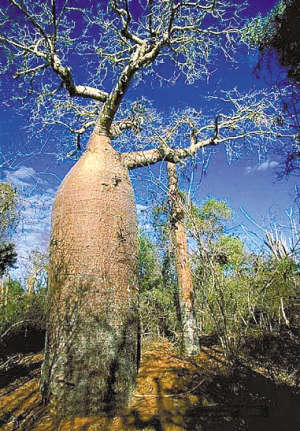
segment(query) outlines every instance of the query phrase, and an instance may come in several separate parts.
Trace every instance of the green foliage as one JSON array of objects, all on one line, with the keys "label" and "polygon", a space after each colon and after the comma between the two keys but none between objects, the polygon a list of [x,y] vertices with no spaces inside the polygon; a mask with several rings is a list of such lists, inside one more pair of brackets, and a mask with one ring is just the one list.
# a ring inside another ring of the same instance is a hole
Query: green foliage
[{"label": "green foliage", "polygon": [[265,58],[271,57],[274,51],[280,64],[287,69],[288,76],[298,84],[300,83],[300,6],[298,0],[279,0],[272,10],[264,19],[259,14],[253,22],[249,23],[245,29],[248,39],[255,45],[259,47],[261,54],[257,69],[261,69],[261,64]]},{"label": "green foliage", "polygon": [[279,331],[282,325],[300,325],[300,288],[299,269],[294,257],[288,256],[278,259],[268,255],[256,256],[245,251],[242,241],[238,238],[230,236],[222,235],[214,242],[210,243],[208,253],[195,257],[194,272],[194,282],[196,293],[196,306],[201,332],[209,334],[216,334],[221,344],[229,355],[237,356],[244,336],[249,335],[258,335],[272,331]]},{"label": "green foliage", "polygon": [[221,344],[229,354],[235,354],[238,350],[243,335],[248,326],[249,307],[253,301],[250,286],[247,282],[246,274],[248,270],[248,265],[246,265],[247,255],[244,250],[244,243],[237,237],[221,234],[212,241],[207,244],[205,253],[201,252],[194,256],[194,283],[196,303],[197,320],[200,327],[200,331],[205,334],[216,334]]},{"label": "green foliage", "polygon": [[282,324],[287,325],[291,324],[296,325],[300,324],[299,319],[300,307],[296,308],[292,307],[294,297],[300,299],[300,277],[298,265],[294,261],[293,257],[287,256],[279,259],[272,257],[264,257],[257,259],[250,278],[249,283],[256,295],[256,309],[259,314],[260,326],[265,330],[278,330]]},{"label": "green foliage", "polygon": [[176,298],[175,298],[177,285],[171,282],[172,278],[170,271],[170,262],[166,256],[162,265],[159,260],[157,251],[154,243],[142,232],[139,238],[138,269],[138,276],[140,292],[140,316],[141,320],[142,334],[154,338],[158,336],[174,336],[178,325],[176,309]]},{"label": "green foliage", "polygon": [[2,243],[0,241],[0,276],[1,278],[4,274],[6,269],[9,268],[14,267],[15,264],[17,260],[17,254],[15,251],[15,245],[12,243],[8,242]]},{"label": "green foliage", "polygon": [[226,202],[217,199],[209,198],[202,206],[197,206],[191,203],[189,206],[188,211],[189,216],[188,219],[187,226],[191,231],[191,235],[203,240],[212,240],[224,232],[224,223],[232,218],[233,214],[232,210],[229,207]]},{"label": "green foliage", "polygon": [[4,273],[7,268],[13,267],[17,259],[17,255],[14,248],[14,244],[10,242],[7,242],[7,238],[13,230],[16,225],[17,219],[18,219],[17,208],[18,199],[16,190],[11,184],[7,183],[0,183],[0,277],[2,277]]},{"label": "green foliage", "polygon": [[300,310],[292,306],[290,299],[300,297],[298,266],[295,263],[295,256],[288,255],[256,256],[246,251],[243,242],[238,237],[225,234],[224,221],[230,220],[232,213],[225,203],[213,200],[206,202],[204,206],[194,210],[194,225],[199,229],[195,231],[199,249],[192,257],[197,318],[200,331],[205,334],[216,334],[221,344],[229,355],[238,355],[239,350],[243,337],[248,334],[255,334],[279,329],[282,324],[286,325],[297,321]]},{"label": "green foliage", "polygon": [[8,279],[3,284],[2,291],[2,295],[0,307],[0,350],[3,355],[16,351],[21,351],[25,349],[34,350],[43,348],[44,342],[44,336],[46,324],[46,289],[41,287],[35,295],[27,295],[24,290],[19,281]]},{"label": "green foliage", "polygon": [[233,236],[226,235],[222,235],[215,241],[215,248],[218,254],[222,259],[219,263],[224,264],[223,268],[227,270],[237,271],[242,263],[245,257],[244,253],[244,245],[240,238]]},{"label": "green foliage", "polygon": [[23,289],[21,285],[18,281],[9,279],[3,282],[2,293],[2,303],[0,309],[0,333],[5,331],[6,328],[20,320],[23,320],[23,311],[25,298],[25,294]]},{"label": "green foliage", "polygon": [[206,201],[199,209],[199,213],[203,219],[209,221],[215,225],[220,224],[222,220],[228,220],[233,217],[233,212],[225,201],[218,200],[211,198]]},{"label": "green foliage", "polygon": [[151,338],[155,338],[161,336],[175,338],[177,334],[178,326],[177,314],[174,303],[174,292],[170,289],[159,289],[155,288],[150,291],[144,292],[140,297],[140,311],[142,331],[143,336],[147,336]]},{"label": "green foliage", "polygon": [[[200,207],[189,203],[186,210],[187,230],[190,237],[198,246],[191,255],[197,321],[200,334],[215,335],[229,356],[238,356],[243,342],[246,336],[257,336],[280,332],[282,326],[300,326],[300,276],[297,254],[289,253],[270,254],[270,250],[265,249],[265,254],[259,255],[247,251],[242,240],[236,236],[226,234],[226,223],[230,222],[233,212],[225,202],[210,198]],[[161,265],[155,245],[144,235],[140,240],[139,268],[141,291],[141,312],[144,335],[149,333],[153,337],[178,333],[180,318],[176,306],[178,302],[178,292],[174,257],[167,242],[161,241],[165,246],[164,258]],[[160,217],[158,227],[166,229],[167,214],[165,208],[160,207],[155,214]]]},{"label": "green foliage", "polygon": [[138,273],[139,289],[141,293],[152,289],[161,287],[162,281],[161,270],[155,246],[151,241],[148,236],[143,233],[141,233],[139,237],[138,264]]}]

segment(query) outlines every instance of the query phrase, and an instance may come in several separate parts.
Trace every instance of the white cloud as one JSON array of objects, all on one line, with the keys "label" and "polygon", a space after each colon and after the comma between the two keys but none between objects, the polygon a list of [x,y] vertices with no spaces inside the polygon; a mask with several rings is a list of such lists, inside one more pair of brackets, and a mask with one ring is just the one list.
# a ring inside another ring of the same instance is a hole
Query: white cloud
[{"label": "white cloud", "polygon": [[56,191],[55,188],[57,185],[44,180],[41,177],[32,167],[22,166],[13,171],[9,170],[2,171],[1,180],[10,182],[17,188],[20,198],[20,219],[15,233],[12,239],[15,244],[18,255],[17,269],[11,271],[13,277],[22,278],[25,276],[28,270],[30,252],[35,249],[46,252],[49,241],[51,218],[51,211]]},{"label": "white cloud", "polygon": [[21,167],[14,171],[6,170],[3,171],[4,176],[3,180],[9,182],[18,188],[25,188],[32,187],[34,183],[35,184],[38,183],[39,184],[43,182],[43,181],[32,167],[21,166]]},{"label": "white cloud", "polygon": [[265,162],[258,164],[252,167],[250,166],[249,165],[246,169],[246,173],[249,174],[253,172],[266,171],[267,169],[271,169],[277,167],[279,163],[275,161],[266,160]]},{"label": "white cloud", "polygon": [[35,194],[24,198],[21,213],[21,218],[18,229],[19,246],[23,247],[24,244],[31,249],[38,248],[39,241],[42,239],[41,237],[49,234],[50,230],[51,214],[51,210],[55,195],[55,189],[48,188],[44,192]]}]

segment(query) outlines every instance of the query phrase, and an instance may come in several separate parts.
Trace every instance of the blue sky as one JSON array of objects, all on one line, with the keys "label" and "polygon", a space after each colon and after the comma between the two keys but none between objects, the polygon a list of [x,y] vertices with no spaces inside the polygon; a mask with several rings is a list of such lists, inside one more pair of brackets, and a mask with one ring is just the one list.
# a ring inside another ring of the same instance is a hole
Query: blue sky
[{"label": "blue sky", "polygon": [[[236,213],[234,222],[236,226],[243,224],[253,228],[239,209],[241,207],[255,220],[260,224],[267,224],[271,216],[277,215],[279,221],[284,217],[284,211],[293,204],[295,186],[298,182],[292,176],[288,180],[276,181],[276,170],[281,159],[277,156],[270,154],[264,154],[259,159],[258,154],[244,154],[241,159],[229,165],[226,159],[224,147],[214,149],[205,174],[200,182],[200,169],[195,174],[194,179],[193,196],[196,202],[200,203],[209,196],[227,200]],[[33,156],[15,158],[12,164],[3,164],[0,173],[2,181],[10,181],[18,188],[23,202],[22,218],[15,238],[20,258],[19,268],[16,274],[24,274],[28,265],[28,257],[31,249],[46,249],[49,236],[51,206],[59,184],[74,162],[69,159],[59,163],[55,162],[55,142],[51,145],[51,136],[47,136],[49,146],[46,154],[42,156]],[[257,53],[243,50],[239,53],[238,62],[234,64],[222,63],[208,81],[199,82],[192,86],[187,86],[180,80],[177,87],[163,88],[157,84],[140,87],[132,94],[142,94],[152,100],[155,108],[167,111],[171,108],[191,106],[197,109],[206,109],[204,96],[220,89],[229,89],[235,87],[242,91],[252,88],[263,88],[266,84],[264,76],[257,78],[253,73],[257,58]],[[25,121],[15,116],[11,108],[4,105],[0,107],[0,147],[6,154],[9,147],[14,150],[21,148],[24,152],[24,144],[27,138],[21,127],[26,125]],[[255,16],[259,11],[264,15],[277,1],[250,0],[250,7],[247,11],[247,16]],[[141,185],[141,180],[134,182],[138,209],[145,208],[147,197],[144,193],[148,185]],[[41,141],[37,138],[29,144],[28,153],[41,146]],[[134,174],[143,177],[145,170],[140,169]],[[158,166],[152,172],[158,172]]]}]

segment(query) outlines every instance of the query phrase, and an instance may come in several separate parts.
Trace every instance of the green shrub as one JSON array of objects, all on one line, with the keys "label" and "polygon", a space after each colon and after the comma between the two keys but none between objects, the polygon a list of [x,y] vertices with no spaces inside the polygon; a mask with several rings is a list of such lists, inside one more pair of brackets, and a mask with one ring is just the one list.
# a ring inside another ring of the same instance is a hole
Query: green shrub
[{"label": "green shrub", "polygon": [[167,258],[161,265],[156,248],[154,244],[147,235],[141,234],[139,240],[138,269],[138,275],[140,294],[139,303],[141,326],[142,335],[150,338],[165,337],[165,336],[175,338],[178,326],[178,319],[176,309],[176,286],[169,275]]}]

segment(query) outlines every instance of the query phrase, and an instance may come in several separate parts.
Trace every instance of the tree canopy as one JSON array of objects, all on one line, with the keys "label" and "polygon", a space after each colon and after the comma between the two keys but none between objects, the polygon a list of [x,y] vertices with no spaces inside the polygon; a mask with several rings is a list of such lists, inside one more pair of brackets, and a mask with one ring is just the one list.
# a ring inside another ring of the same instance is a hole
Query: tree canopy
[{"label": "tree canopy", "polygon": [[[160,116],[143,97],[130,101],[125,97],[129,86],[149,85],[151,78],[165,85],[173,85],[176,93],[176,84],[182,77],[190,84],[208,77],[215,67],[218,56],[228,60],[233,60],[237,46],[247,40],[241,13],[244,7],[225,0],[218,2],[207,0],[193,2],[171,1],[144,1],[112,0],[104,4],[91,3],[83,7],[74,0],[62,3],[52,0],[50,6],[42,1],[33,3],[28,1],[6,0],[1,11],[1,34],[0,38],[2,83],[6,106],[10,97],[18,111],[28,117],[27,131],[43,142],[46,127],[50,128],[53,138],[57,132],[61,144],[65,142],[70,155],[81,149],[86,131],[95,126],[109,135],[113,139],[118,138],[114,147],[124,153],[124,160],[129,169],[154,163],[161,160],[174,161],[193,155],[202,147],[231,142],[232,148],[246,142],[250,147],[260,143],[263,135],[265,146],[269,140],[285,136],[279,120],[277,96],[263,91],[253,91],[246,95],[235,90],[217,95],[225,111],[213,116],[188,108],[180,112],[169,113],[167,122],[164,115]],[[72,143],[62,131],[61,127],[67,128],[74,136]],[[14,84],[10,80],[10,76],[14,76]]]},{"label": "tree canopy", "polygon": [[281,107],[283,115],[278,116],[278,121],[285,123],[286,130],[289,130],[291,134],[291,139],[284,141],[275,141],[271,148],[284,157],[278,172],[280,178],[286,175],[298,175],[299,169],[299,95],[300,73],[300,47],[299,40],[300,8],[298,0],[279,0],[273,8],[265,18],[260,14],[250,23],[248,28],[251,41],[258,47],[260,52],[255,70],[257,77],[263,75],[274,90],[280,93]]},{"label": "tree canopy", "polygon": [[268,55],[268,51],[275,52],[281,65],[287,70],[287,76],[293,80],[300,85],[300,6],[298,0],[280,0],[274,8],[263,21],[262,36],[259,41],[259,48],[263,55]]}]

